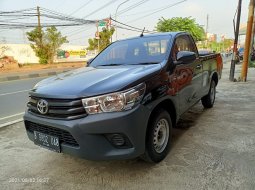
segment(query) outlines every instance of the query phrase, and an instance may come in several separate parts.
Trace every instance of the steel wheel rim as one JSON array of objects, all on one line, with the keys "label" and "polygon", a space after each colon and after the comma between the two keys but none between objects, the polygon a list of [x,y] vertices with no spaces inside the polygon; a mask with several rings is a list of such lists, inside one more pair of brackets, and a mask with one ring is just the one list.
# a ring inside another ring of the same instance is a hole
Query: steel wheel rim
[{"label": "steel wheel rim", "polygon": [[214,81],[211,85],[210,95],[211,103],[214,103],[215,99],[215,84]]},{"label": "steel wheel rim", "polygon": [[169,135],[169,124],[167,120],[163,118],[157,122],[155,129],[154,127],[153,140],[153,142],[154,148],[157,153],[162,153],[165,149],[168,143]]}]

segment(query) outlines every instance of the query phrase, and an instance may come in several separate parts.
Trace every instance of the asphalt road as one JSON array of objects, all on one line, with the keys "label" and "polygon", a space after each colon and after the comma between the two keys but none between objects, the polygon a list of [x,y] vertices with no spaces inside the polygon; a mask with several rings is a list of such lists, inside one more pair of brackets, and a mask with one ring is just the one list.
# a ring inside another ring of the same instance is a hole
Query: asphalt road
[{"label": "asphalt road", "polygon": [[13,81],[1,82],[0,85],[0,125],[2,125],[6,123],[20,119],[23,117],[23,114],[26,108],[26,104],[28,99],[28,91],[38,82],[44,78],[33,78],[31,79],[26,79]]}]

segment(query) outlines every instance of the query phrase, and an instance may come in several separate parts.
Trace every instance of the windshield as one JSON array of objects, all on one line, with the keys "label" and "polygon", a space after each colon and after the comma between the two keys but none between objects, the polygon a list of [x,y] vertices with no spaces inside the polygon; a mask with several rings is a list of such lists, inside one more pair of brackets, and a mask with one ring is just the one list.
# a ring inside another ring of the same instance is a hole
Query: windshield
[{"label": "windshield", "polygon": [[140,64],[153,64],[161,62],[165,59],[166,54],[168,47],[169,41],[171,38],[170,34],[166,36],[141,37],[140,38],[132,39],[128,40],[118,41],[114,43],[109,46],[94,59],[90,65],[94,67],[104,65],[104,66],[111,65],[117,65]]}]

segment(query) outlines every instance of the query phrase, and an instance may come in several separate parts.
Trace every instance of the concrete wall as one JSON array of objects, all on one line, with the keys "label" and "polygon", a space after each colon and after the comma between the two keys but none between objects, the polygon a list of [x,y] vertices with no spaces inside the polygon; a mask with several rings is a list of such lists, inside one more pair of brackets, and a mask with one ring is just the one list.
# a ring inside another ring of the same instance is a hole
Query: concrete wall
[{"label": "concrete wall", "polygon": [[7,51],[4,52],[4,55],[9,56],[13,56],[15,60],[16,60],[20,63],[38,63],[38,59],[35,55],[35,54],[32,49],[29,45],[30,44],[1,44],[0,46],[4,46],[7,47]]},{"label": "concrete wall", "polygon": [[[19,64],[34,63],[38,63],[39,61],[29,44],[0,44],[0,48],[1,47],[5,46],[9,48],[7,49],[9,50],[5,51],[4,55],[9,56],[13,56],[15,60],[17,60]],[[63,58],[59,59],[55,58],[55,62],[68,62],[85,61],[95,56],[95,52],[88,52],[88,53],[85,57],[75,56],[70,56],[67,58]],[[86,49],[86,46],[68,45],[69,44],[65,45],[62,45],[60,49],[69,51],[73,51],[82,50]]]}]

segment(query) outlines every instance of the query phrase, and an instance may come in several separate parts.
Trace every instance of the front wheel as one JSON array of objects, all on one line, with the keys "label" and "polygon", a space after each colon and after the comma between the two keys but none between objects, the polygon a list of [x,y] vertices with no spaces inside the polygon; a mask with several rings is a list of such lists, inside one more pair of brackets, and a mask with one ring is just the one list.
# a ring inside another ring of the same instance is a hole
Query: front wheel
[{"label": "front wheel", "polygon": [[163,160],[167,155],[170,149],[171,140],[172,132],[172,125],[171,118],[168,112],[162,109],[160,109],[153,115],[151,120],[150,121],[147,131],[146,142],[146,149],[145,153],[142,158],[146,161],[157,163]]},{"label": "front wheel", "polygon": [[212,108],[214,104],[215,100],[216,90],[216,84],[214,80],[212,80],[211,83],[209,93],[201,99],[202,103],[205,109],[206,108]]}]

